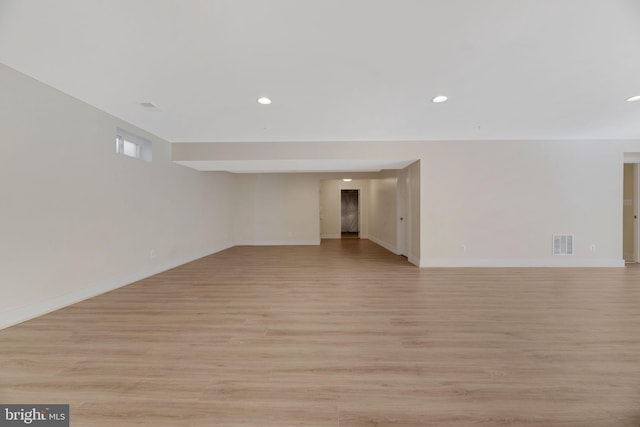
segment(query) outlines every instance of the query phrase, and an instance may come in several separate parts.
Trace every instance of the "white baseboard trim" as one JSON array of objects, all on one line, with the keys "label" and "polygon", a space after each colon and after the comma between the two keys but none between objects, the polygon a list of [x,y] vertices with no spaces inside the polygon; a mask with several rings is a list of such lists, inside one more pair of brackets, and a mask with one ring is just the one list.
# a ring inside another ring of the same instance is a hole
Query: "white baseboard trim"
[{"label": "white baseboard trim", "polygon": [[16,308],[0,313],[0,330],[43,315],[99,295],[133,283],[143,279],[198,259],[224,250],[234,246],[232,245],[213,247],[188,256],[182,257],[161,265],[154,266],[138,273],[93,285],[52,298],[45,301]]},{"label": "white baseboard trim", "polygon": [[620,259],[567,258],[563,257],[560,259],[429,259],[421,260],[420,267],[436,268],[439,267],[471,267],[490,268],[513,267],[521,267],[525,268],[530,267],[625,267],[624,260]]},{"label": "white baseboard trim", "polygon": [[412,255],[409,255],[407,258],[410,263],[419,267],[422,267],[420,263],[421,263],[421,261],[419,257],[416,257]]},{"label": "white baseboard trim", "polygon": [[248,241],[236,242],[236,246],[309,246],[320,245],[320,240],[284,240],[282,241]]},{"label": "white baseboard trim", "polygon": [[399,255],[399,254],[395,245],[390,244],[374,236],[370,235],[369,234],[368,239],[379,245],[391,252],[397,255]]}]

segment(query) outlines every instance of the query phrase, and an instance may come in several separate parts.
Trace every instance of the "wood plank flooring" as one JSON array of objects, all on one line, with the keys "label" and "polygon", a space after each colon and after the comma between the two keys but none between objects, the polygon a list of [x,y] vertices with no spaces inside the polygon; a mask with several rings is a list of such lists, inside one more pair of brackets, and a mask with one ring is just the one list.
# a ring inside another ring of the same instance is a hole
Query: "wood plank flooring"
[{"label": "wood plank flooring", "polygon": [[0,332],[0,403],[70,403],[72,426],[395,426],[640,426],[640,268],[609,269],[419,269],[367,240],[330,240],[317,247],[236,247]]}]

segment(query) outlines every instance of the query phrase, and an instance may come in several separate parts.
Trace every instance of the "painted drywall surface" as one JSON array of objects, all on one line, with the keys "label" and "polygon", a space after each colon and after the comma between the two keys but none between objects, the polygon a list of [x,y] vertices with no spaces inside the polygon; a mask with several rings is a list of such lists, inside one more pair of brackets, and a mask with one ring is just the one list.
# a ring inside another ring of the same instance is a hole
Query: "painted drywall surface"
[{"label": "painted drywall surface", "polygon": [[292,245],[297,244],[308,245],[320,243],[319,211],[319,179],[313,175],[299,174],[235,174],[234,178],[235,184],[234,209],[234,235],[238,245]]},{"label": "painted drywall surface", "polygon": [[[411,169],[412,176],[419,176],[420,186],[416,188],[420,200],[419,247],[420,266],[525,266],[622,265],[622,172],[623,152],[640,152],[640,141],[559,141],[495,141],[363,142],[287,143],[261,144],[257,143],[181,145],[181,156],[200,155],[223,159],[237,159],[250,152],[252,157],[276,158],[281,155],[291,158],[411,158],[420,160],[419,165]],[[551,255],[551,239],[554,232],[575,234],[576,255],[561,257]]]},{"label": "painted drywall surface", "polygon": [[634,172],[635,164],[624,164],[624,171],[623,198],[624,199],[623,210],[623,255],[625,260],[632,261],[635,259],[634,254],[634,225],[635,221],[634,216],[635,199]]},{"label": "painted drywall surface", "polygon": [[[601,143],[560,142],[550,143],[497,143],[470,143],[441,146],[432,158],[422,160],[423,180],[422,226],[423,230],[422,259],[429,265],[570,265],[619,263],[622,257],[621,223],[622,175],[622,157],[618,149]],[[552,257],[552,234],[573,234],[575,238],[575,256]]]},{"label": "painted drywall surface", "polygon": [[360,190],[360,207],[361,211],[360,218],[360,238],[368,238],[369,234],[369,179],[355,179],[350,182],[345,182],[339,179],[323,179],[320,182],[320,229],[322,238],[340,238],[341,234],[341,217],[340,192],[344,189],[355,189]]},{"label": "painted drywall surface", "polygon": [[257,142],[235,143],[180,143],[172,145],[172,158],[177,161],[204,160],[277,160],[324,159],[383,159],[387,161],[402,160],[418,160],[417,154],[424,145],[420,142],[347,141],[343,142],[330,141],[332,142],[271,142],[265,143]]},{"label": "painted drywall surface", "polygon": [[379,244],[394,253],[398,253],[397,241],[398,235],[398,208],[397,204],[398,200],[397,191],[398,180],[394,177],[380,179],[374,179],[369,181],[369,239]]},{"label": "painted drywall surface", "polygon": [[[233,243],[232,228],[232,177],[226,173],[200,173],[171,163],[168,143],[8,68],[0,64],[0,195],[0,291],[0,326],[4,326],[124,284],[169,267],[229,246]],[[149,163],[115,154],[115,127],[138,133],[153,142],[153,162]]]},{"label": "painted drywall surface", "polygon": [[[137,131],[132,127],[2,66],[0,72],[3,94],[0,104],[0,174],[2,189],[0,280],[3,292],[0,311],[75,293],[80,289],[106,287],[233,242],[232,229],[237,225],[236,204],[236,175],[199,173],[167,163],[170,149],[166,143],[143,133],[154,142],[154,163],[146,164],[114,154],[112,131],[118,126]],[[252,144],[211,144],[207,152],[233,159],[245,156],[272,158],[421,158],[420,164],[408,168],[421,185],[412,187],[421,219],[413,224],[412,252],[418,254],[422,265],[574,265],[577,261],[594,266],[622,259],[622,152],[640,152],[640,141],[489,141],[445,142],[352,142]],[[550,257],[551,234],[567,232],[576,235],[576,255],[572,257]],[[252,241],[270,237],[281,238],[282,232],[268,234],[269,224],[253,221]],[[266,180],[256,196],[238,201],[260,212],[261,193],[280,183]],[[300,229],[319,229],[318,205],[311,221]],[[318,188],[308,184],[310,199],[318,200]],[[156,250],[156,260],[150,260],[150,249]],[[596,244],[596,252],[588,251],[590,244]],[[466,244],[467,252],[461,252],[461,244]]]}]

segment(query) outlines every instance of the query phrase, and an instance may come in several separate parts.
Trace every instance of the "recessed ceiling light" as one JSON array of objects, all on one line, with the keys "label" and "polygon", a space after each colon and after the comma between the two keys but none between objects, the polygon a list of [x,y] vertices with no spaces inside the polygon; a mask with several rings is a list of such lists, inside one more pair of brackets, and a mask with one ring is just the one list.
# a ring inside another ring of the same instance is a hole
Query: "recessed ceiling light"
[{"label": "recessed ceiling light", "polygon": [[267,97],[259,97],[257,100],[258,103],[263,105],[267,105],[271,104],[272,100]]},{"label": "recessed ceiling light", "polygon": [[640,101],[640,95],[635,95],[637,96],[633,96],[627,99],[626,101],[631,102]]},{"label": "recessed ceiling light", "polygon": [[436,103],[440,103],[445,102],[448,98],[448,97],[443,95],[439,95],[432,99],[432,102]]},{"label": "recessed ceiling light", "polygon": [[343,181],[346,182],[350,182],[353,180],[350,178],[344,178]]}]

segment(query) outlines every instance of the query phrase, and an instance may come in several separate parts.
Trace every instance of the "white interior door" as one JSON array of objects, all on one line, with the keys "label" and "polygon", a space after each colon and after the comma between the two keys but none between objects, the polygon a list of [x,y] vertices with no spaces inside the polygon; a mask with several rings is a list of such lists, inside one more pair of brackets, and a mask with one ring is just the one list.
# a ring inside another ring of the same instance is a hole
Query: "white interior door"
[{"label": "white interior door", "polygon": [[640,164],[636,162],[633,166],[633,181],[634,185],[633,198],[633,258],[634,262],[640,262],[640,224],[638,224],[638,215],[640,215]]},{"label": "white interior door", "polygon": [[399,174],[397,182],[397,215],[398,219],[397,242],[397,249],[399,254],[408,257],[410,244],[410,225],[409,227],[410,219],[408,216],[410,209],[408,205],[409,201],[408,194],[408,173],[404,171]]}]

